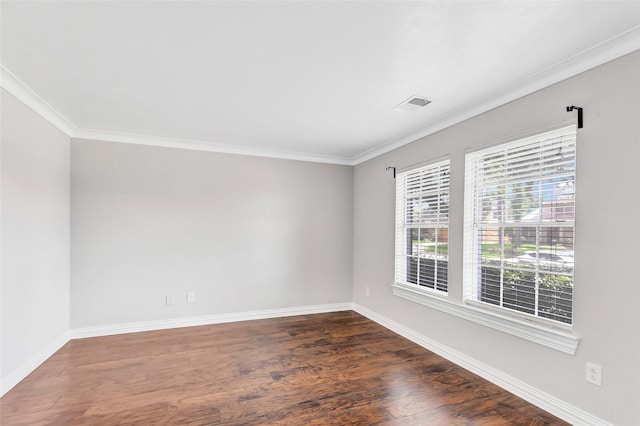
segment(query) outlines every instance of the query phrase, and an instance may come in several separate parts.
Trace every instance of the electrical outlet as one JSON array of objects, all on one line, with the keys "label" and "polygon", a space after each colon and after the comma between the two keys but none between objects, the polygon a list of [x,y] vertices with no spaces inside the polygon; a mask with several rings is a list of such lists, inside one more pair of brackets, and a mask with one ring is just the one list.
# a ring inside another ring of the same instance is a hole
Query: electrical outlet
[{"label": "electrical outlet", "polygon": [[167,295],[166,298],[166,305],[174,305],[175,303],[175,297],[172,295]]},{"label": "electrical outlet", "polygon": [[600,386],[602,385],[602,370],[601,366],[588,362],[586,365],[586,378],[587,382]]},{"label": "electrical outlet", "polygon": [[188,292],[187,295],[187,303],[195,303],[196,299],[196,294],[193,292]]},{"label": "electrical outlet", "polygon": [[365,294],[367,297],[370,296],[370,291],[369,287],[366,287],[365,290]]}]

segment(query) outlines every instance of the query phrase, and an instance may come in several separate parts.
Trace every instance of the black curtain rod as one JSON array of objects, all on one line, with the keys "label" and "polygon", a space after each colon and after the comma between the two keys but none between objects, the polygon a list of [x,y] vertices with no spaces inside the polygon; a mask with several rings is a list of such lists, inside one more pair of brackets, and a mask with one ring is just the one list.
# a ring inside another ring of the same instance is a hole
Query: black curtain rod
[{"label": "black curtain rod", "polygon": [[396,167],[391,166],[387,166],[389,167],[386,167],[386,171],[390,171],[388,170],[393,169],[393,177],[395,180],[396,176]]},{"label": "black curtain rod", "polygon": [[569,112],[574,111],[572,110],[577,109],[578,119],[578,128],[583,128],[583,109],[584,108],[575,106],[571,105],[573,106],[568,106],[566,107],[566,111]]},{"label": "black curtain rod", "polygon": [[[572,105],[566,107],[566,111],[569,112],[574,111],[572,110],[577,110],[578,120],[578,128],[583,128],[583,108]],[[396,179],[396,167],[391,166],[387,166],[385,171],[393,170],[393,178]]]}]

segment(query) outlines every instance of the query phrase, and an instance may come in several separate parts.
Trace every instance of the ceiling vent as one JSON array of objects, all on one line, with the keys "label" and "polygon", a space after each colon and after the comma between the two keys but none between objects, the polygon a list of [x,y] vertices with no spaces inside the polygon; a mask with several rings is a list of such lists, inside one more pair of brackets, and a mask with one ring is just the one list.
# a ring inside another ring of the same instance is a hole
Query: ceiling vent
[{"label": "ceiling vent", "polygon": [[395,107],[397,109],[420,110],[432,102],[428,99],[426,97],[413,95]]}]

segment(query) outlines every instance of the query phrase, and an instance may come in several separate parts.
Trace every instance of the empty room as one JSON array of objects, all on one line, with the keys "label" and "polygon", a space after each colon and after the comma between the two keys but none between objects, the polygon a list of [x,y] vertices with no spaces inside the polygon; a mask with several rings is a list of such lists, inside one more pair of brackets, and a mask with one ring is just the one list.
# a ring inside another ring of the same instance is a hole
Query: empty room
[{"label": "empty room", "polygon": [[0,6],[0,423],[4,425],[640,425],[640,225],[640,1],[1,1]]}]

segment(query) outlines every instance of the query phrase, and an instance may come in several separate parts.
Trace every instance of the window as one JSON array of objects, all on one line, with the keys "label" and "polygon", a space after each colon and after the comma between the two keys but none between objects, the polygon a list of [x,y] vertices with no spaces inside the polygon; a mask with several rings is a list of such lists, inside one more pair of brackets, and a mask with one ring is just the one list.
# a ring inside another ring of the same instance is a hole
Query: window
[{"label": "window", "polygon": [[465,232],[464,299],[485,308],[496,307],[503,312],[511,312],[517,316],[542,318],[565,324],[572,324],[572,300],[574,277],[574,210],[576,158],[576,134],[575,125],[467,154],[465,181]]},{"label": "window", "polygon": [[446,295],[448,276],[448,260],[449,188],[450,160],[445,160],[397,174],[396,183],[396,211],[395,280],[396,284],[403,284],[422,289],[429,289]]}]

